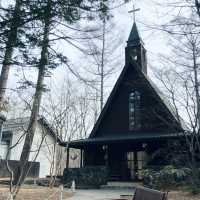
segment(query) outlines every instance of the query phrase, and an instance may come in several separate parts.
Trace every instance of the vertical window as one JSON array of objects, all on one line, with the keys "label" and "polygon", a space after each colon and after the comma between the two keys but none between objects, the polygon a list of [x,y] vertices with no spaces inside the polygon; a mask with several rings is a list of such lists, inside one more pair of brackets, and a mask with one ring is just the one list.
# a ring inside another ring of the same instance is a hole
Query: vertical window
[{"label": "vertical window", "polygon": [[2,136],[0,146],[0,158],[2,159],[6,159],[7,154],[8,152],[8,159],[10,159],[10,152],[7,151],[9,151],[9,147],[11,146],[12,137],[12,133],[7,131],[6,131],[2,133]]},{"label": "vertical window", "polygon": [[141,117],[140,108],[141,96],[139,92],[137,91],[133,91],[135,92],[131,92],[129,96],[129,130],[136,130],[140,128],[141,126]]},{"label": "vertical window", "polygon": [[136,175],[136,168],[134,160],[135,159],[134,156],[134,152],[127,152],[127,162],[128,168],[130,171],[131,180],[132,179],[134,179]]}]

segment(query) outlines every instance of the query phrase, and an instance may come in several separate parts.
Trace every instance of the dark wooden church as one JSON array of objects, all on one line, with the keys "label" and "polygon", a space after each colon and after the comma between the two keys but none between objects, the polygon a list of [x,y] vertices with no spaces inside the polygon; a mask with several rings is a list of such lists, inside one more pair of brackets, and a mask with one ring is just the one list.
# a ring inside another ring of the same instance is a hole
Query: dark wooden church
[{"label": "dark wooden church", "polygon": [[133,180],[140,177],[140,171],[144,168],[151,158],[151,153],[160,148],[166,145],[169,140],[174,140],[180,137],[180,136],[183,131],[183,125],[177,117],[172,107],[161,92],[152,82],[147,75],[147,66],[146,51],[137,29],[136,23],[134,23],[129,37],[127,42],[127,46],[125,50],[125,65],[96,123],[90,135],[87,139],[72,141],[70,142],[69,147],[79,149],[81,150],[81,167],[90,166],[108,166],[111,180]]}]

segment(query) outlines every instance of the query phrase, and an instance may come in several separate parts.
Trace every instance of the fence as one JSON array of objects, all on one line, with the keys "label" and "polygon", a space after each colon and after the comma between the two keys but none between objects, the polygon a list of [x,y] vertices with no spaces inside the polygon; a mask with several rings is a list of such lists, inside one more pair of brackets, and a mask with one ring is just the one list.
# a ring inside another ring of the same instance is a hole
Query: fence
[{"label": "fence", "polygon": [[[40,163],[38,162],[28,162],[27,167],[30,167],[30,169],[27,177],[35,178],[39,177]],[[6,164],[6,160],[0,160],[0,178],[5,178],[10,176],[10,175],[7,169]],[[13,160],[9,160],[8,162],[11,169],[11,170],[15,171],[18,167],[20,163],[19,161]]]}]

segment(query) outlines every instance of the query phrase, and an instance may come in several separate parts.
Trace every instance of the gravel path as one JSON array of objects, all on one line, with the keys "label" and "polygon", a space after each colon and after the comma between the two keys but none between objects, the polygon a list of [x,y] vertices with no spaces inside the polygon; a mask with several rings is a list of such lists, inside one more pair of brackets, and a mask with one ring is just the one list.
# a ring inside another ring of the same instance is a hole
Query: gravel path
[{"label": "gravel path", "polygon": [[120,199],[120,195],[133,195],[134,191],[132,190],[118,190],[104,189],[101,189],[97,190],[76,190],[76,191],[72,197],[68,198],[68,200],[107,200]]}]

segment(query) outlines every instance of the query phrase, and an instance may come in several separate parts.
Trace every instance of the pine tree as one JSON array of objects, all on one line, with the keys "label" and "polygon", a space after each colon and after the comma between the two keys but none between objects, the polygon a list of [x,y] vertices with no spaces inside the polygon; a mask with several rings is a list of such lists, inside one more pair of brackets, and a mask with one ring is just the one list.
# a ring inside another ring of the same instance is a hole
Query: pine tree
[{"label": "pine tree", "polygon": [[[46,75],[51,69],[56,67],[62,62],[68,62],[67,57],[53,50],[53,46],[51,42],[55,39],[49,38],[53,33],[53,29],[62,22],[62,24],[66,24],[67,27],[70,24],[74,24],[82,19],[90,19],[91,21],[90,14],[91,12],[96,13],[97,17],[102,11],[101,6],[100,7],[101,0],[79,0],[75,1],[55,0],[38,0],[30,2],[30,10],[37,26],[41,26],[41,34],[34,31],[34,27],[32,27],[31,31],[27,34],[27,38],[29,38],[29,43],[35,47],[36,46],[41,49],[40,58],[38,62],[36,58],[27,54],[26,50],[24,50],[24,60],[29,64],[33,66],[37,66],[38,70],[38,75],[35,92],[34,98],[31,111],[31,115],[30,119],[26,133],[25,141],[20,159],[20,166],[15,174],[15,182],[16,186],[15,197],[18,192],[28,172],[27,163],[29,159],[32,144],[36,128],[37,118],[38,118],[42,95],[45,90],[44,79]],[[39,34],[43,38],[38,37]],[[57,36],[56,40],[60,39]],[[65,37],[59,37],[62,39]]]}]

